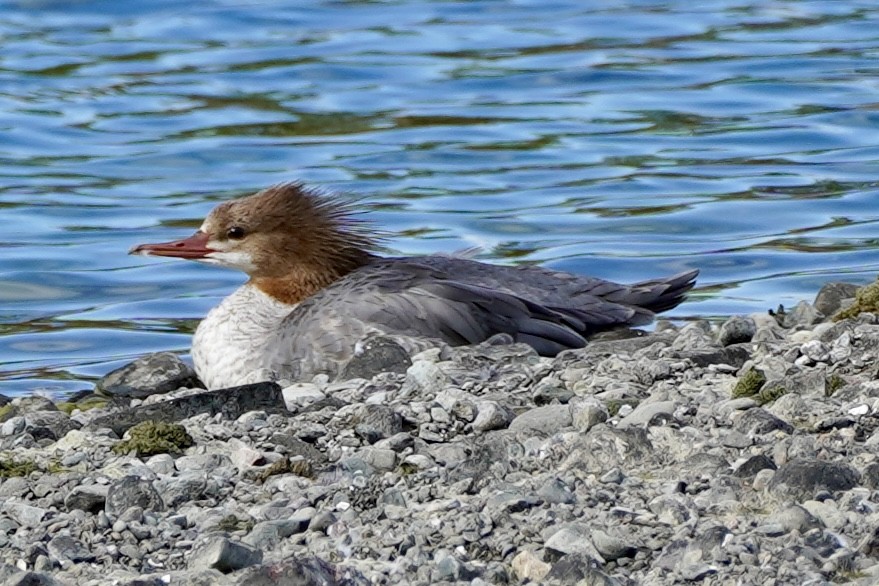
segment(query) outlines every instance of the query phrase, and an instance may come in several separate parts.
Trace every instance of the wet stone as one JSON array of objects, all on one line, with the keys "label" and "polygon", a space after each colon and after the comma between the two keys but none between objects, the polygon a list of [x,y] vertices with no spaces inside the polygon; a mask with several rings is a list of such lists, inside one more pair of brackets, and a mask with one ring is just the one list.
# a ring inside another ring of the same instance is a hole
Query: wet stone
[{"label": "wet stone", "polygon": [[154,394],[163,394],[184,387],[192,388],[201,386],[193,369],[174,354],[167,352],[160,352],[143,356],[134,361],[109,373],[100,379],[96,386],[96,392],[107,396],[111,396],[142,399]]}]

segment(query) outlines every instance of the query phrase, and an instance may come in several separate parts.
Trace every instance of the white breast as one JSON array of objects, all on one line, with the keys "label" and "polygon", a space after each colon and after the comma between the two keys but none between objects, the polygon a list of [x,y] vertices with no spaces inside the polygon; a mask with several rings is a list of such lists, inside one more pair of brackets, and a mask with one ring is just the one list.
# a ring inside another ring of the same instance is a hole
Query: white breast
[{"label": "white breast", "polygon": [[267,380],[276,380],[278,372],[279,349],[275,341],[280,321],[296,307],[279,302],[252,286],[244,285],[209,312],[205,319],[199,324],[193,339],[192,356],[197,374],[209,390]]}]

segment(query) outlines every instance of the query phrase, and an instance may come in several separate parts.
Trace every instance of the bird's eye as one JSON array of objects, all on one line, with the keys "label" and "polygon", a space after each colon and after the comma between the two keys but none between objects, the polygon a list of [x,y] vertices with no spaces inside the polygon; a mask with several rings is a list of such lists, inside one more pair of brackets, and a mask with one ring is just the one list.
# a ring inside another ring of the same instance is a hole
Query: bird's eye
[{"label": "bird's eye", "polygon": [[245,231],[242,227],[238,226],[233,226],[227,230],[226,234],[229,239],[236,240],[242,239],[245,235]]}]

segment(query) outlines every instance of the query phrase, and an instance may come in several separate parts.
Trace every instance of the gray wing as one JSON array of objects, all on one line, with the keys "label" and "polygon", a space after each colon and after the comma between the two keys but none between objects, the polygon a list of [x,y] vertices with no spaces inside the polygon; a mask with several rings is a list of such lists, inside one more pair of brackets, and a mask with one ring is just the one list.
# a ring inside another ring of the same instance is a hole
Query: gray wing
[{"label": "gray wing", "polygon": [[510,292],[459,281],[426,265],[398,260],[361,271],[322,291],[304,302],[286,318],[282,328],[293,347],[294,372],[334,372],[353,355],[355,343],[370,334],[396,335],[437,340],[453,345],[479,343],[498,333],[508,334],[516,341],[530,344],[539,354],[551,356],[565,349],[584,347],[588,334],[637,319],[637,309],[595,297],[580,296],[577,307],[557,307],[529,300]]}]

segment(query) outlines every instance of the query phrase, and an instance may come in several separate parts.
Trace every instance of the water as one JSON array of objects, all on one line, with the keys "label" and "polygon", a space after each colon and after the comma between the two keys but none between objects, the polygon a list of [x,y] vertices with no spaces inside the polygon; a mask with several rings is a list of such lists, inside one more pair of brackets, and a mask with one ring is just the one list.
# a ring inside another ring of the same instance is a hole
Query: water
[{"label": "water", "polygon": [[147,351],[186,351],[196,320],[244,279],[238,274],[191,263],[126,256],[132,244],[183,237],[217,202],[295,177],[328,188],[363,194],[376,222],[393,233],[391,249],[408,255],[481,246],[483,258],[503,262],[537,262],[626,282],[701,267],[700,292],[672,315],[713,317],[755,311],[812,297],[823,282],[834,279],[869,282],[879,269],[876,245],[879,202],[879,14],[873,1],[602,1],[330,2],[320,3],[191,0],[0,2],[0,393],[59,393],[89,388],[96,377]]}]

